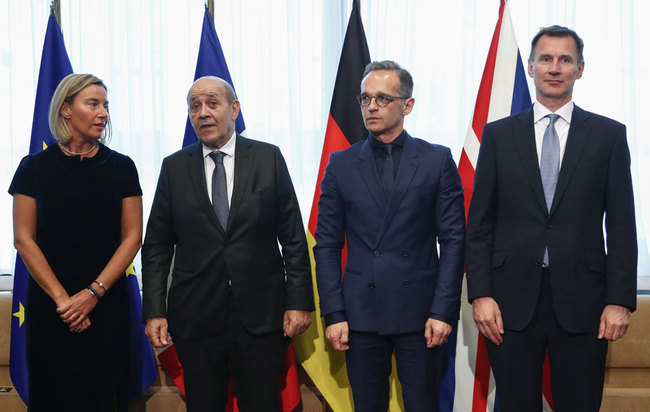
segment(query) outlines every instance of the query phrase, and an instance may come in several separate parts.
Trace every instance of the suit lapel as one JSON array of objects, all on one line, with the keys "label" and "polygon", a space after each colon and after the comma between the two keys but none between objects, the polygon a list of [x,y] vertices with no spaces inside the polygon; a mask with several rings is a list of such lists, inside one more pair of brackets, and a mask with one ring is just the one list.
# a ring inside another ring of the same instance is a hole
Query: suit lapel
[{"label": "suit lapel", "polygon": [[205,169],[201,142],[199,141],[187,153],[189,158],[188,167],[188,173],[190,177],[192,187],[201,206],[210,220],[218,229],[223,231],[214,212],[207,190],[206,183]]},{"label": "suit lapel", "polygon": [[406,194],[407,193],[418,166],[419,153],[417,151],[416,144],[410,135],[406,134],[406,138],[404,141],[402,156],[395,180],[394,192],[392,197],[389,201],[388,211],[385,218],[385,224],[388,224],[392,219],[399,205]]},{"label": "suit lapel", "polygon": [[359,152],[358,163],[359,171],[371,195],[375,201],[382,215],[385,215],[388,205],[379,176],[375,160],[370,142],[366,139],[362,144]]},{"label": "suit lapel", "polygon": [[575,170],[579,159],[585,146],[589,132],[589,128],[586,122],[589,118],[588,114],[583,110],[575,105],[573,112],[564,154],[562,161],[557,184],[550,213],[553,213],[561,199]]},{"label": "suit lapel", "polygon": [[513,134],[514,144],[522,162],[524,171],[538,203],[545,213],[548,211],[542,185],[536,146],[535,140],[533,110],[532,107],[526,111],[519,114],[516,118],[517,122],[514,127]]},{"label": "suit lapel", "polygon": [[387,200],[384,193],[382,184],[380,180],[371,146],[366,140],[359,157],[363,160],[360,168],[361,173],[372,196],[375,200],[379,208],[380,213],[383,218],[374,246],[378,245],[392,221],[400,203],[409,190],[411,183],[417,169],[419,156],[414,140],[407,134],[404,143],[402,155],[398,171],[395,180],[394,192],[391,198]]},{"label": "suit lapel", "polygon": [[234,170],[234,185],[227,227],[230,228],[239,210],[245,191],[253,165],[253,156],[251,143],[245,138],[237,134],[236,137],[236,142]]}]

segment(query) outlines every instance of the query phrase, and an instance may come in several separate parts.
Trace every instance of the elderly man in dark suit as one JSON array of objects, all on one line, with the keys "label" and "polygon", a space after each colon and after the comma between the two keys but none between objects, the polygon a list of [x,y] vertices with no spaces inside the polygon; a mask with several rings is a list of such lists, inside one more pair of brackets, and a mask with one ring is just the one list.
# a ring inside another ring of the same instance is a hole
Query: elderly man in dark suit
[{"label": "elderly man in dark suit", "polygon": [[[501,411],[541,411],[542,368],[546,351],[550,359],[552,392],[556,411],[598,411],[601,403],[608,340],[617,340],[624,335],[636,304],[637,247],[629,149],[627,145],[625,125],[581,109],[572,102],[573,85],[583,74],[583,42],[574,31],[559,25],[541,29],[533,40],[527,69],[536,87],[536,101],[531,110],[485,125],[477,165],[474,192],[468,215],[467,258],[468,293],[477,326],[486,339],[488,354],[493,368]],[[607,234],[606,242],[603,235],[603,218]]]},{"label": "elderly man in dark suit", "polygon": [[[393,61],[371,62],[366,68],[361,85],[360,106],[369,137],[345,150],[332,154],[323,178],[314,251],[321,308],[327,326],[326,335],[336,350],[345,350],[347,370],[356,412],[384,412],[388,409],[391,357],[394,351],[406,411],[437,412],[442,348],[459,314],[465,228],[462,187],[459,175],[449,149],[410,136],[403,128],[404,117],[411,112],[415,100],[412,96],[413,82],[410,74]],[[341,254],[347,240],[347,262],[341,279]]]},{"label": "elderly man in dark suit", "polygon": [[[278,147],[245,138],[235,133],[235,122],[240,106],[230,85],[219,77],[202,77],[193,84],[188,94],[189,118],[200,141],[181,150],[164,159],[142,249],[143,271],[143,316],[146,321],[146,333],[155,347],[169,344],[168,330],[173,338],[184,372],[187,407],[189,412],[223,410],[227,399],[227,380],[230,368],[239,408],[243,411],[278,411],[280,407],[279,375],[290,338],[309,327],[313,298],[307,243],[298,204],[285,162]],[[171,285],[167,294],[167,279],[173,261]]]}]

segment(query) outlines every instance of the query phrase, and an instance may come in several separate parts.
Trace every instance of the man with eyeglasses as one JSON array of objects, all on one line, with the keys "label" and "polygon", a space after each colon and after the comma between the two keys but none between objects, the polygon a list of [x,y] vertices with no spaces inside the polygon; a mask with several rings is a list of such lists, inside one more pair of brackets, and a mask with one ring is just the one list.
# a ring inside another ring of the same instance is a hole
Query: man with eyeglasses
[{"label": "man with eyeglasses", "polygon": [[[321,309],[327,327],[326,335],[335,350],[346,351],[346,364],[356,412],[384,412],[388,409],[391,358],[394,351],[406,412],[437,411],[443,346],[459,314],[465,228],[462,183],[449,149],[410,136],[403,128],[404,119],[412,110],[415,100],[412,96],[413,82],[411,75],[394,61],[371,62],[365,69],[359,99],[362,115],[370,136],[346,150],[332,154],[322,181],[314,252]],[[347,260],[344,272],[341,277],[341,256],[347,241]]]}]

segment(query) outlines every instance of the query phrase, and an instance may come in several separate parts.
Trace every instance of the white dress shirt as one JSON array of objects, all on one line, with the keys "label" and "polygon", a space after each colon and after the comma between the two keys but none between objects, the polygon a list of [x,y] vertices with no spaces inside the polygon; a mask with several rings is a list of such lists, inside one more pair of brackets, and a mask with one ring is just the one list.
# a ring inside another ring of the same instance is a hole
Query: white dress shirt
[{"label": "white dress shirt", "polygon": [[[234,183],[234,160],[236,144],[235,132],[231,137],[218,151],[224,153],[223,162],[226,175],[228,202],[229,207],[230,207]],[[212,203],[212,175],[215,168],[215,163],[209,155],[214,151],[203,144],[202,143],[202,148],[204,163],[207,192]]]},{"label": "white dress shirt", "polygon": [[[558,136],[560,147],[560,168],[562,161],[566,146],[574,105],[573,101],[569,101],[554,113],[560,116],[554,123],[555,129]],[[550,121],[547,115],[553,113],[545,107],[536,100],[533,107],[535,136],[537,155],[539,165],[541,165],[541,153],[544,133]]]}]

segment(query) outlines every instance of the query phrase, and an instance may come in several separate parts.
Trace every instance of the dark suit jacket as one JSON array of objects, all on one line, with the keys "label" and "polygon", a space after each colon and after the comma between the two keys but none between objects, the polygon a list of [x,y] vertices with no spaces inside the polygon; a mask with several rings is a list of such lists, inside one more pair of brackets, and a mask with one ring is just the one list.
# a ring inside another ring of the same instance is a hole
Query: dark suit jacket
[{"label": "dark suit jacket", "polygon": [[[244,138],[236,135],[234,185],[227,229],[222,229],[214,212],[207,192],[201,144],[197,142],[164,159],[142,249],[143,273],[143,318],[166,317],[172,334],[188,338],[215,336],[224,329],[227,311],[227,279],[231,279],[233,298],[245,327],[251,332],[257,334],[281,330],[284,311],[288,309],[313,310],[313,298],[308,249],[298,204],[285,162],[278,148],[272,145]],[[167,281],[175,249],[171,286],[167,297]],[[277,241],[283,246],[281,254]]]},{"label": "dark suit jacket", "polygon": [[[582,110],[577,105],[574,109],[553,203],[549,214],[545,203],[535,143],[532,109],[486,125],[484,129],[476,170],[474,191],[469,211],[466,256],[469,300],[484,296],[492,296],[501,308],[505,328],[521,330],[529,324],[538,300],[544,251],[548,244],[551,292],[556,315],[562,327],[569,332],[592,332],[598,330],[600,315],[606,304],[617,304],[635,310],[637,253],[633,194],[625,126],[610,119]],[[603,216],[607,231],[607,253],[603,234]]]},{"label": "dark suit jacket", "polygon": [[[396,176],[394,193],[389,203],[385,197],[370,143],[367,139],[331,156],[322,183],[314,252],[322,315],[345,310],[350,329],[388,334],[422,331],[430,313],[452,319],[458,316],[463,268],[464,218],[462,188],[459,175],[449,149],[407,136]],[[347,263],[341,280],[341,252],[347,237]],[[437,250],[437,242],[440,242],[440,259]]]}]

